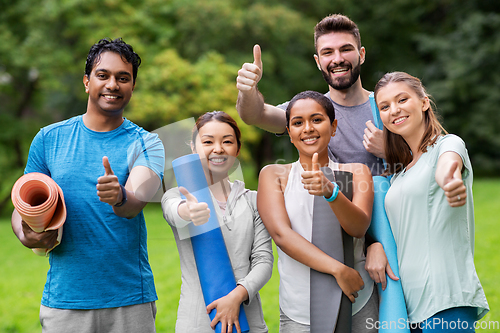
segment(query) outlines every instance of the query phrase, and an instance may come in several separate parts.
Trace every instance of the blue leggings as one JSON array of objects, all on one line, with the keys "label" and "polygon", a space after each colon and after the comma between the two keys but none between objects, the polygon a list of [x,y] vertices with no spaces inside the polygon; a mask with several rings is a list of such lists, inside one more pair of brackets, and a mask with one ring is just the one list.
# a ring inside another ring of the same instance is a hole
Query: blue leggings
[{"label": "blue leggings", "polygon": [[455,307],[440,312],[420,323],[416,323],[412,324],[411,333],[428,333],[453,332],[468,333],[475,332],[474,326],[477,316],[477,308],[473,307]]}]

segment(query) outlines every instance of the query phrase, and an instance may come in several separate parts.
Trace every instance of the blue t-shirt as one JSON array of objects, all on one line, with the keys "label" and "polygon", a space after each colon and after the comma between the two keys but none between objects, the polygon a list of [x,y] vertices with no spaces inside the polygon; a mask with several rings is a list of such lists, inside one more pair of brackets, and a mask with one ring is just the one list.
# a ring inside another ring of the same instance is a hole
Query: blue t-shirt
[{"label": "blue t-shirt", "polygon": [[67,209],[67,218],[63,228],[63,237],[61,243],[50,254],[50,265],[41,304],[49,307],[65,309],[93,309],[118,307],[149,302],[157,299],[152,272],[148,261],[147,246],[147,233],[144,217],[142,212],[132,219],[122,218],[115,215],[111,206],[99,200],[96,187],[98,178],[104,175],[103,156],[107,156],[114,174],[118,177],[120,184],[124,185],[133,166],[147,166],[162,179],[164,167],[164,150],[163,145],[156,135],[148,132],[126,119],[117,129],[107,132],[96,132],[89,129],[83,123],[82,116],[77,116],[67,120],[53,124],[41,129],[32,142],[25,173],[40,172],[49,176],[62,188]]}]

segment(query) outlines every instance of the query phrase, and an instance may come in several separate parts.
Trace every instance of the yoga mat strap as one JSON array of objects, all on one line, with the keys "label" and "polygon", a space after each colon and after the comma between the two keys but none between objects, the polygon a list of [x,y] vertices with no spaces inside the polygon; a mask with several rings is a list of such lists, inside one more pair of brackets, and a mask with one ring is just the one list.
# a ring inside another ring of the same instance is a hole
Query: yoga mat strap
[{"label": "yoga mat strap", "polygon": [[[352,305],[349,299],[344,295],[335,278],[331,275],[310,269],[310,325],[311,333],[338,332],[351,332]],[[351,268],[354,262],[352,237],[343,231],[338,220],[327,202],[323,197],[315,196],[313,210],[312,243],[328,255],[342,263],[349,263]],[[321,168],[323,172],[328,179],[337,183],[341,192],[350,200],[352,199],[352,173],[339,171],[334,172],[329,168]]]},{"label": "yoga mat strap", "polygon": [[[335,333],[351,332],[352,328],[352,303],[346,295],[342,291],[342,296],[340,308],[336,327],[335,328]],[[338,184],[342,184],[342,192],[351,202],[353,195],[353,174],[349,172],[336,171],[335,174]],[[350,268],[354,268],[354,252],[353,237],[347,234],[343,228],[342,230],[342,236],[344,252],[344,264]]]}]

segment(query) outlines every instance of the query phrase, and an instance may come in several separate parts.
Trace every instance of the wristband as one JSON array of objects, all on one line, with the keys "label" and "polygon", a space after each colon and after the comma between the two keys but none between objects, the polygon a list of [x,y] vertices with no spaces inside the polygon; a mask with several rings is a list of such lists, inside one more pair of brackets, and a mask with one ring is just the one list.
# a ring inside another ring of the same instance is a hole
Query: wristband
[{"label": "wristband", "polygon": [[113,206],[115,207],[120,207],[124,205],[127,201],[127,197],[126,190],[124,186],[120,184],[120,185],[122,192],[122,198],[121,202],[118,203]]},{"label": "wristband", "polygon": [[334,186],[334,188],[331,196],[328,198],[325,197],[326,201],[331,202],[332,202],[337,198],[339,191],[339,187],[337,183],[333,182],[332,183]]}]

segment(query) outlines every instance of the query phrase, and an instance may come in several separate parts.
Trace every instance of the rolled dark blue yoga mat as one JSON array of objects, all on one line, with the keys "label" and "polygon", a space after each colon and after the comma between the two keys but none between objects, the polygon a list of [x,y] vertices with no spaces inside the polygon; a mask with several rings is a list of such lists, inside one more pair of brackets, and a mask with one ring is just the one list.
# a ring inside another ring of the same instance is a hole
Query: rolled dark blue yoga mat
[{"label": "rolled dark blue yoga mat", "polygon": [[[207,306],[215,300],[225,296],[233,290],[236,286],[236,282],[230,260],[219,223],[216,215],[211,196],[200,159],[198,154],[190,154],[175,159],[172,164],[178,186],[184,187],[197,198],[198,202],[203,202],[207,203],[211,213],[208,222],[200,226],[196,226],[192,223],[188,224],[189,231],[191,236],[191,241],[204,300]],[[241,304],[239,315],[239,323],[242,332],[249,332],[249,325],[242,305]],[[215,331],[221,333],[221,322],[216,325]],[[211,321],[216,315],[215,308],[209,315]],[[233,332],[237,332],[234,324],[233,326]]]},{"label": "rolled dark blue yoga mat", "polygon": [[[394,274],[399,277],[399,269],[397,255],[397,248],[390,224],[387,217],[384,204],[386,194],[390,186],[390,182],[388,178],[381,176],[373,176],[374,190],[374,200],[371,223],[368,232],[370,236],[383,245],[388,261]],[[394,281],[386,275],[387,285],[385,290],[382,290],[380,282],[378,285],[379,299],[379,321],[380,327],[379,332],[390,333],[401,333],[410,332],[407,324],[408,316],[401,281]]]},{"label": "rolled dark blue yoga mat", "polygon": [[[311,269],[310,274],[310,333],[316,333],[351,332],[352,320],[352,304],[348,297],[343,293],[336,280],[332,275],[319,272]],[[329,204],[323,197],[314,196],[312,235],[311,242],[326,254],[352,268],[354,266],[353,243],[353,238],[344,231]],[[329,168],[320,168],[330,181],[335,180],[339,186],[339,190],[350,200],[352,199],[352,172],[333,171]]]}]

